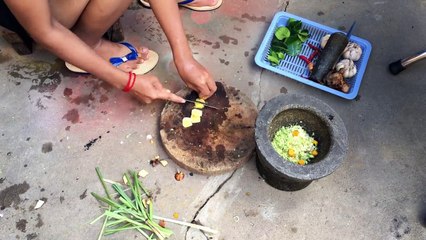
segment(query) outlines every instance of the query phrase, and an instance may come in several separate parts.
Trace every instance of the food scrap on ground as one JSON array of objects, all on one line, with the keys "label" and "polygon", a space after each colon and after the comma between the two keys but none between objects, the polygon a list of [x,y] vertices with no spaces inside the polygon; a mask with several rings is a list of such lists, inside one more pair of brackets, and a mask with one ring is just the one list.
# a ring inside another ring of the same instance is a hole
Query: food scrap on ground
[{"label": "food scrap on ground", "polygon": [[138,172],[138,176],[143,177],[141,178],[145,178],[149,173],[145,170],[143,169]]},{"label": "food scrap on ground", "polygon": [[164,220],[160,220],[158,224],[162,227],[165,228],[166,226],[166,222]]},{"label": "food scrap on ground", "polygon": [[152,159],[149,161],[150,165],[153,167],[157,166],[160,162],[160,158],[158,155],[156,156]]},{"label": "food scrap on ground", "polygon": [[275,134],[272,141],[272,145],[276,152],[286,160],[301,165],[305,165],[309,163],[310,159],[314,158],[318,154],[317,149],[318,142],[312,137],[299,125],[291,125],[293,126],[284,127],[280,128]]},{"label": "food scrap on ground", "polygon": [[168,165],[168,161],[166,160],[160,160],[160,164],[164,167]]},{"label": "food scrap on ground", "polygon": [[44,205],[45,201],[41,200],[38,200],[34,208],[34,209],[38,209],[42,207]]},{"label": "food scrap on ground", "polygon": [[182,181],[184,179],[185,175],[183,172],[179,171],[178,170],[175,174],[175,176],[174,176],[176,181]]}]

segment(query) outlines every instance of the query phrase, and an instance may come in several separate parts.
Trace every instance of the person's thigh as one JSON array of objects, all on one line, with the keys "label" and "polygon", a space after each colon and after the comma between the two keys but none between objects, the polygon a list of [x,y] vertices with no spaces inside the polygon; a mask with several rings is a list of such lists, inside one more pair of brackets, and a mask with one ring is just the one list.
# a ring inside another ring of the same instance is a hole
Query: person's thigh
[{"label": "person's thigh", "polygon": [[87,6],[90,1],[91,0],[49,0],[49,3],[51,7],[51,11],[54,18],[58,20],[61,24],[70,29],[74,26]]}]

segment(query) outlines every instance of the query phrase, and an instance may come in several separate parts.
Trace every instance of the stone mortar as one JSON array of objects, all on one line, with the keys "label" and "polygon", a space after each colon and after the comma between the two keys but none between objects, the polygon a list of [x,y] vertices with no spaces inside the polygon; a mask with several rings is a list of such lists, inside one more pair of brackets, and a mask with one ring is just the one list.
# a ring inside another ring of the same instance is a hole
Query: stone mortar
[{"label": "stone mortar", "polygon": [[[342,164],[348,150],[348,138],[346,129],[342,120],[338,114],[329,106],[320,100],[313,97],[300,95],[281,95],[268,101],[261,110],[256,120],[255,135],[257,154],[257,167],[260,174],[268,184],[277,189],[288,191],[294,191],[302,189],[309,185],[313,181],[324,177],[332,173]],[[304,166],[298,165],[284,159],[273,149],[271,142],[273,137],[277,130],[283,126],[288,126],[294,124],[299,124],[310,134],[315,133],[314,138],[319,141],[318,148],[319,155],[314,158],[310,163]]]}]

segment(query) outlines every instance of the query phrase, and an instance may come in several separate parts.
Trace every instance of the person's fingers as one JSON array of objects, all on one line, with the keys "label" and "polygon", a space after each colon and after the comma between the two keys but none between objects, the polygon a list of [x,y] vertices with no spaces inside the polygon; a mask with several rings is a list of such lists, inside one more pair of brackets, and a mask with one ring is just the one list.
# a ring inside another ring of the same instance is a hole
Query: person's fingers
[{"label": "person's fingers", "polygon": [[185,103],[186,101],[181,97],[175,94],[171,93],[169,93],[168,100],[169,100],[173,102],[180,103]]},{"label": "person's fingers", "polygon": [[208,84],[202,84],[204,85],[199,85],[196,90],[198,91],[199,95],[199,97],[204,98],[202,99],[210,97],[212,94],[210,90],[207,85]]},{"label": "person's fingers", "polygon": [[213,80],[209,81],[207,81],[207,85],[210,91],[211,95],[215,93],[213,92],[216,92],[217,88],[216,82]]},{"label": "person's fingers", "polygon": [[168,89],[163,89],[163,90],[159,92],[159,97],[162,99],[172,101],[178,103],[185,103],[186,101],[181,97],[173,93]]}]

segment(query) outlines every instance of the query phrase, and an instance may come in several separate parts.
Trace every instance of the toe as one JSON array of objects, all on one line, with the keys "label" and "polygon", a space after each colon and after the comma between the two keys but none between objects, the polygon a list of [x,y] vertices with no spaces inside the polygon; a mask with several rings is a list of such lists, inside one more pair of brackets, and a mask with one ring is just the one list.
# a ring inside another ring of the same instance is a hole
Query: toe
[{"label": "toe", "polygon": [[148,58],[149,49],[144,47],[140,47],[138,48],[139,54],[139,58],[143,60],[147,60]]}]

